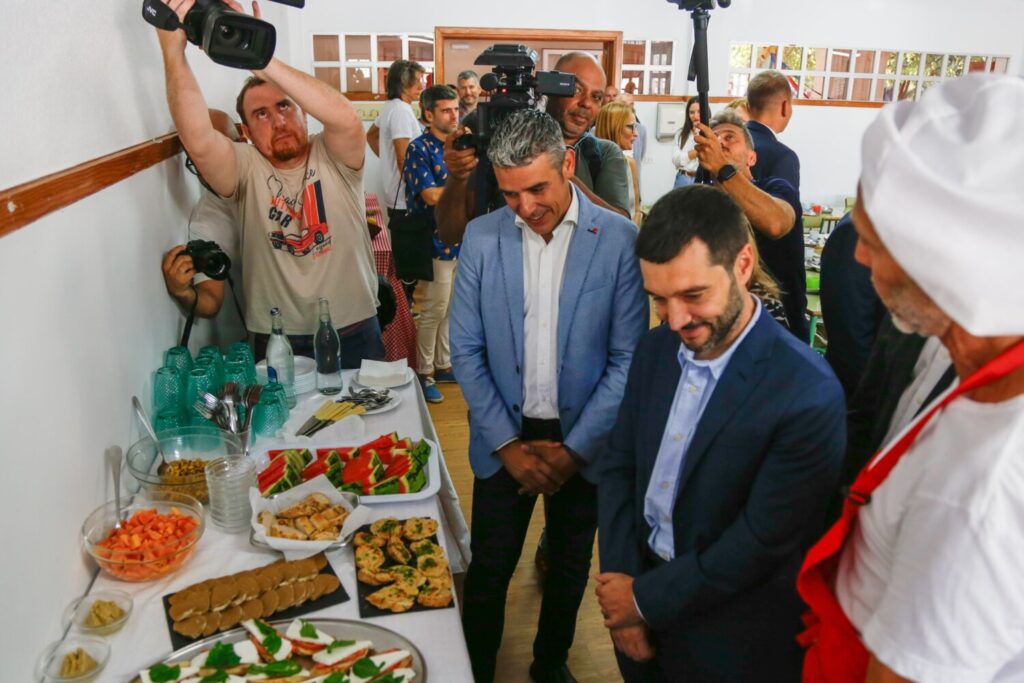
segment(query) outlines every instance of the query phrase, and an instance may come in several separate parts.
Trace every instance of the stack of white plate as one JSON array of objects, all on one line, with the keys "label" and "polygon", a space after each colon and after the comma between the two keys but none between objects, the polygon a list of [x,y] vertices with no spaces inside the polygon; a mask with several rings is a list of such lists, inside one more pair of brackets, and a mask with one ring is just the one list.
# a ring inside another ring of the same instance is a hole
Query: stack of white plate
[{"label": "stack of white plate", "polygon": [[[302,394],[315,390],[316,386],[316,369],[315,360],[311,358],[296,355],[295,360],[295,394]],[[267,371],[267,362],[264,360],[256,364],[257,377],[260,384],[265,384],[268,382]]]}]

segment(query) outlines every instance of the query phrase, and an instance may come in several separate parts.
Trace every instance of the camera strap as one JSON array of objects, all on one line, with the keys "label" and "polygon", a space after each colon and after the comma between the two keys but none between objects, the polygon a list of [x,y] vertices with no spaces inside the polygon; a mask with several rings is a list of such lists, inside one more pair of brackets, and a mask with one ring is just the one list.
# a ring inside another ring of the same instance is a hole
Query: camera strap
[{"label": "camera strap", "polygon": [[[196,293],[196,296],[188,314],[179,345],[187,347],[195,319],[195,313],[199,298],[198,292],[193,285],[193,289]],[[247,341],[248,337],[248,330],[243,311],[236,293],[234,282],[229,274],[226,278],[230,288],[232,299],[242,325],[244,331],[242,341]]]}]

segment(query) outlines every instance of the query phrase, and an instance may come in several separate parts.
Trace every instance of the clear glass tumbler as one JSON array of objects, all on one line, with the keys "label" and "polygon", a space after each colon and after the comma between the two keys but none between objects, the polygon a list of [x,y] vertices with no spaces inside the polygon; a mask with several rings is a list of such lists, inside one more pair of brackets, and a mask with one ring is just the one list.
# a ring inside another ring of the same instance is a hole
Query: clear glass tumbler
[{"label": "clear glass tumbler", "polygon": [[215,460],[206,466],[205,473],[210,501],[209,507],[212,520],[218,527],[230,532],[237,532],[250,528],[251,508],[249,501],[249,489],[256,484],[255,462],[244,456],[230,456]]}]

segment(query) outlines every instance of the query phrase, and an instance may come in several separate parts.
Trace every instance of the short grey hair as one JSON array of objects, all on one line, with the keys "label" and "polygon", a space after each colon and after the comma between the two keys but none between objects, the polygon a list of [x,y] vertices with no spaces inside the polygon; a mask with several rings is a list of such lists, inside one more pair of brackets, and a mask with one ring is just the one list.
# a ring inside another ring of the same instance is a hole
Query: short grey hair
[{"label": "short grey hair", "polygon": [[495,167],[508,168],[526,166],[542,155],[549,154],[555,167],[560,168],[565,158],[566,148],[561,127],[550,115],[535,109],[523,109],[511,113],[499,125],[488,147],[487,156]]},{"label": "short grey hair", "polygon": [[733,109],[726,108],[716,114],[711,118],[709,127],[713,129],[720,125],[726,124],[736,126],[742,131],[746,144],[750,150],[755,151],[756,149],[754,141],[750,132],[741,116]]},{"label": "short grey hair", "polygon": [[479,81],[479,77],[475,71],[467,69],[459,73],[457,77],[457,83],[465,80],[472,79]]}]

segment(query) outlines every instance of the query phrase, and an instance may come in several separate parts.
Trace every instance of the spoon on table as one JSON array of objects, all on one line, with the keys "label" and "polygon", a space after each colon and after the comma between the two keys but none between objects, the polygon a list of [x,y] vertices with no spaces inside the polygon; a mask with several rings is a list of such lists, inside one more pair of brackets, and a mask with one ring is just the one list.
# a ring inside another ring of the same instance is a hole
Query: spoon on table
[{"label": "spoon on table", "polygon": [[152,425],[146,412],[137,396],[132,396],[132,405],[140,421],[148,434],[154,443],[156,451],[161,460],[161,464],[158,469],[158,474],[162,474],[164,469],[168,466],[168,462]]},{"label": "spoon on table", "polygon": [[120,447],[115,445],[107,448],[105,454],[111,469],[114,482],[114,493],[116,509],[116,520],[114,528],[119,530],[123,522],[120,492],[121,472],[122,450]]}]

